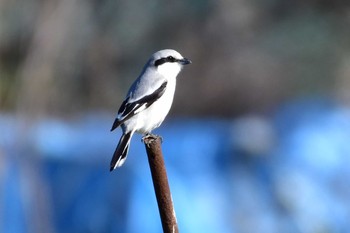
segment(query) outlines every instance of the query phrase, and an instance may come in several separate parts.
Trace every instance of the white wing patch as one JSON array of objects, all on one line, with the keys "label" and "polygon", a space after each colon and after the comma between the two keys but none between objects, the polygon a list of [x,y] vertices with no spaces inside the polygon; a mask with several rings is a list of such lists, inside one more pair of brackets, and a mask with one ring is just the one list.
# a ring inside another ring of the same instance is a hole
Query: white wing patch
[{"label": "white wing patch", "polygon": [[129,119],[136,114],[137,114],[144,110],[150,106],[164,94],[167,84],[167,82],[164,82],[160,87],[151,94],[145,96],[133,102],[128,102],[130,98],[130,97],[123,101],[122,105],[119,109],[117,117],[114,122],[111,131],[118,127],[120,125],[124,122]]}]

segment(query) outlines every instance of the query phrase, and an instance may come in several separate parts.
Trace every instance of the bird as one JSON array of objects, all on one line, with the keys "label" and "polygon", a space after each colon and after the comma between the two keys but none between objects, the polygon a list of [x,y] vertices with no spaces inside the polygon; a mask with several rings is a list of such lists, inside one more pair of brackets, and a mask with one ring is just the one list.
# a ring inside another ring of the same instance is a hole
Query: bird
[{"label": "bird", "polygon": [[142,69],[141,73],[131,86],[126,96],[119,109],[111,129],[112,131],[120,126],[122,129],[122,134],[121,136],[110,163],[110,171],[122,166],[126,160],[132,136],[136,132],[144,135],[144,138],[151,134],[152,130],[159,127],[162,123],[170,110],[173,100],[176,84],[176,78],[184,66],[192,63],[190,59],[185,58],[178,52],[172,49],[164,49],[154,53],[146,63]]}]

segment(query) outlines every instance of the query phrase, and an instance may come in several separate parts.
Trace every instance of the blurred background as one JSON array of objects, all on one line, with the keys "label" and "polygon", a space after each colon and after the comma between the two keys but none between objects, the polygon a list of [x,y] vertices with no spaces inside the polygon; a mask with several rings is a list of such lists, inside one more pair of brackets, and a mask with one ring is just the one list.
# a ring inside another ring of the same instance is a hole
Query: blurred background
[{"label": "blurred background", "polygon": [[179,225],[180,232],[260,233],[350,233],[350,5],[348,1],[314,0],[251,0],[137,1],[21,0],[0,0],[0,232],[8,233],[109,232],[117,233],[162,232],[158,211],[145,151],[140,136],[134,137],[126,164],[112,173],[108,172],[110,160],[122,130],[109,132],[116,113],[130,85],[138,75],[150,55],[159,49],[172,48],[193,61],[179,75],[174,103],[168,119],[154,132],[163,136],[163,150]]}]

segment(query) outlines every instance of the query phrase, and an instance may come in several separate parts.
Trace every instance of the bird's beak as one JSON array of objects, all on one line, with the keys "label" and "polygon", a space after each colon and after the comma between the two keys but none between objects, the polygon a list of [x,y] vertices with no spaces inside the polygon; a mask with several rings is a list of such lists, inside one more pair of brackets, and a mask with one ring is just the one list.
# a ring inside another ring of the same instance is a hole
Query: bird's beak
[{"label": "bird's beak", "polygon": [[185,65],[193,63],[189,60],[190,59],[185,58],[179,60],[180,64]]}]

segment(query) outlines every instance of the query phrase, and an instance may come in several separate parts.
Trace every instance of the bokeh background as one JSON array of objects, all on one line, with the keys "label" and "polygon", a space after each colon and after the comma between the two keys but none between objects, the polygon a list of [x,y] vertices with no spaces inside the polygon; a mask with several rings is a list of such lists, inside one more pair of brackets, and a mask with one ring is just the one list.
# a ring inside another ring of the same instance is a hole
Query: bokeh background
[{"label": "bokeh background", "polygon": [[123,167],[111,173],[107,170],[121,131],[109,132],[116,113],[130,85],[140,72],[145,62],[154,51],[172,47],[194,62],[179,75],[173,107],[165,123],[154,132],[163,135],[163,147],[169,179],[181,232],[264,233],[350,233],[350,3],[344,0],[252,0],[136,1],[118,0],[113,1],[49,0],[0,0],[0,232],[8,233],[109,232],[119,233],[162,232],[161,226],[145,151],[139,135],[133,139],[128,159]]}]

